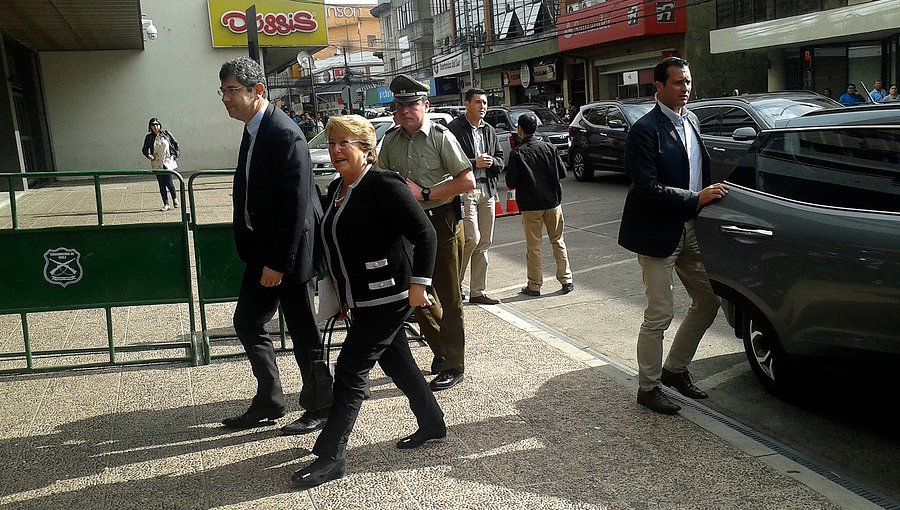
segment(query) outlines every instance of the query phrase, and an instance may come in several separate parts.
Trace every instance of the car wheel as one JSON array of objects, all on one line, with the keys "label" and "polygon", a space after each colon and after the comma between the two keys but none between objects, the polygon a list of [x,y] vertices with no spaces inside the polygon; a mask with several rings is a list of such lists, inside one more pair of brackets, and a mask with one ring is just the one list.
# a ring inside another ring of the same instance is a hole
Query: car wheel
[{"label": "car wheel", "polygon": [[752,370],[755,375],[768,392],[780,397],[789,397],[792,386],[793,374],[788,358],[781,345],[780,340],[774,330],[758,311],[744,311],[742,322],[742,337],[746,354]]},{"label": "car wheel", "polygon": [[583,182],[592,180],[593,176],[593,170],[589,168],[588,164],[584,155],[581,151],[573,151],[571,158],[571,168],[576,180]]}]

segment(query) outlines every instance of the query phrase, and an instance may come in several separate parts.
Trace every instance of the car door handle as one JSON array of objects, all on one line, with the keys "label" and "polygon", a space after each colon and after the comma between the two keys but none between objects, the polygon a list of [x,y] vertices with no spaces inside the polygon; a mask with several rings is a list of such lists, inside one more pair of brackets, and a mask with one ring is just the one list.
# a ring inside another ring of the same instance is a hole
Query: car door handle
[{"label": "car door handle", "polygon": [[601,132],[599,134],[604,137],[608,137],[608,134]]},{"label": "car door handle", "polygon": [[762,229],[752,229],[744,228],[732,225],[724,225],[720,227],[720,232],[727,235],[748,237],[755,238],[769,238],[773,236],[773,231]]},{"label": "car door handle", "polygon": [[726,149],[718,147],[713,146],[712,149],[715,151],[722,152],[726,152]]}]

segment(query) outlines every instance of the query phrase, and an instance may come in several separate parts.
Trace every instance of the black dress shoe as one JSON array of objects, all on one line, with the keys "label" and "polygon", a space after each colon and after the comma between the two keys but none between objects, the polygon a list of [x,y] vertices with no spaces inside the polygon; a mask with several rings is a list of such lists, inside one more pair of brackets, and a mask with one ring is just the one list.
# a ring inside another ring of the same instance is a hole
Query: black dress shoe
[{"label": "black dress shoe", "polygon": [[254,409],[250,409],[238,416],[226,418],[222,421],[222,425],[227,428],[240,430],[264,426],[268,426],[277,424],[273,421],[284,416],[284,407],[272,408],[260,410]]},{"label": "black dress shoe", "polygon": [[541,295],[539,290],[534,290],[526,286],[520,290],[520,294],[537,297]]},{"label": "black dress shoe", "polygon": [[346,466],[345,460],[340,460],[326,459],[320,457],[304,468],[296,471],[292,476],[292,485],[298,489],[307,489],[315,487],[336,479],[342,478],[345,474]]},{"label": "black dress shoe", "polygon": [[455,369],[441,371],[437,377],[430,382],[430,387],[434,392],[452,388],[464,379],[464,374]]},{"label": "black dress shoe", "polygon": [[298,435],[307,434],[324,428],[328,417],[329,412],[327,409],[323,411],[306,412],[298,419],[291,423],[281,428],[282,435]]},{"label": "black dress shoe", "polygon": [[563,283],[561,289],[562,293],[567,294],[573,291],[574,289],[574,283]]},{"label": "black dress shoe", "polygon": [[444,439],[447,434],[446,424],[441,424],[441,425],[427,429],[421,429],[421,428],[411,435],[400,440],[395,446],[399,449],[412,449],[420,447],[429,441]]},{"label": "black dress shoe", "polygon": [[693,399],[703,399],[708,398],[708,394],[704,391],[696,387],[693,383],[690,373],[686,370],[680,373],[674,373],[663,368],[661,378],[661,383],[676,390],[683,395]]},{"label": "black dress shoe", "polygon": [[440,373],[446,365],[446,358],[442,356],[434,356],[430,369],[431,373],[435,375]]},{"label": "black dress shoe", "polygon": [[669,400],[662,392],[659,387],[656,387],[648,391],[639,390],[637,396],[637,402],[642,405],[658,413],[669,415],[677,414],[682,408]]},{"label": "black dress shoe", "polygon": [[486,295],[479,296],[474,296],[469,299],[469,303],[485,305],[496,305],[501,303],[500,299],[492,298]]}]

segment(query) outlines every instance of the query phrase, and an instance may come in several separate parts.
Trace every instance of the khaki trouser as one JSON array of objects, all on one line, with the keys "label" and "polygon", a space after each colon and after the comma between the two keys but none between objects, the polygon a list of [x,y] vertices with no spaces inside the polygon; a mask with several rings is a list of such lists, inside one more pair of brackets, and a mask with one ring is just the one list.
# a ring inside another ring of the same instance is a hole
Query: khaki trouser
[{"label": "khaki trouser", "polygon": [[464,277],[466,268],[471,260],[470,281],[470,297],[478,297],[483,295],[486,288],[486,280],[488,261],[488,251],[491,247],[495,221],[495,200],[493,196],[488,194],[487,185],[480,182],[475,189],[465,194],[463,200],[465,210],[463,225],[465,240],[460,273],[460,285]]},{"label": "khaki trouser", "polygon": [[667,371],[678,373],[685,371],[695,354],[702,336],[715,319],[720,303],[719,299],[713,292],[701,256],[695,233],[693,220],[685,224],[684,233],[674,253],[669,257],[661,258],[638,255],[638,261],[642,268],[645,291],[648,303],[637,341],[637,357],[639,368],[639,385],[641,390],[648,391],[659,385],[663,364],[663,336],[674,317],[673,270],[677,274],[693,301],[675,336],[664,365]]},{"label": "khaki trouser", "polygon": [[530,211],[522,211],[522,220],[526,243],[526,256],[528,289],[539,291],[543,282],[541,252],[541,243],[543,235],[543,228],[546,228],[556,264],[556,278],[561,284],[572,283],[573,279],[563,238],[564,222],[561,205],[551,209]]},{"label": "khaki trouser", "polygon": [[456,218],[452,203],[426,211],[437,233],[437,251],[430,295],[433,303],[429,308],[416,308],[415,316],[424,336],[435,356],[442,356],[446,358],[445,370],[455,369],[464,372],[465,339],[463,317],[463,308],[460,292],[459,282],[460,252],[462,240],[462,225]]}]

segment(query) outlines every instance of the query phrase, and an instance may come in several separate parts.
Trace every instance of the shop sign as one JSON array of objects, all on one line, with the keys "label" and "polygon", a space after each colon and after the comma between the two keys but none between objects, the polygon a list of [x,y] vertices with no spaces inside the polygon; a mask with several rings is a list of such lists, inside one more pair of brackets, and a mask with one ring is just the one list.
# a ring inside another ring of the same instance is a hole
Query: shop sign
[{"label": "shop sign", "polygon": [[538,65],[534,66],[533,71],[533,77],[532,81],[536,83],[554,81],[557,79],[556,68],[556,64]]},{"label": "shop sign", "polygon": [[522,83],[519,70],[511,70],[507,71],[503,71],[503,82],[505,86],[512,86],[521,85]]},{"label": "shop sign", "polygon": [[531,86],[531,70],[527,62],[523,62],[520,66],[519,72],[521,84],[523,88],[527,88]]},{"label": "shop sign", "polygon": [[501,73],[495,72],[484,72],[480,74],[479,81],[483,90],[494,90],[502,88],[502,78]]},{"label": "shop sign", "polygon": [[638,85],[638,71],[630,71],[628,72],[624,72],[622,76],[623,80],[623,85]]},{"label": "shop sign", "polygon": [[[260,46],[290,47],[295,46],[320,46],[327,45],[327,29],[325,21],[325,7],[323,3],[287,0],[258,0],[255,2],[257,11],[256,22]],[[245,12],[248,5],[244,0],[207,0],[213,47],[247,47],[247,22]]]},{"label": "shop sign", "polygon": [[453,75],[461,73],[465,70],[463,63],[463,52],[459,51],[449,56],[434,57],[432,60],[433,76],[438,77]]},{"label": "shop sign", "polygon": [[560,52],[615,41],[650,35],[675,34],[686,34],[686,0],[611,0],[595,4],[590,0],[582,0],[578,9],[573,9],[558,18],[559,35],[558,42]]}]

